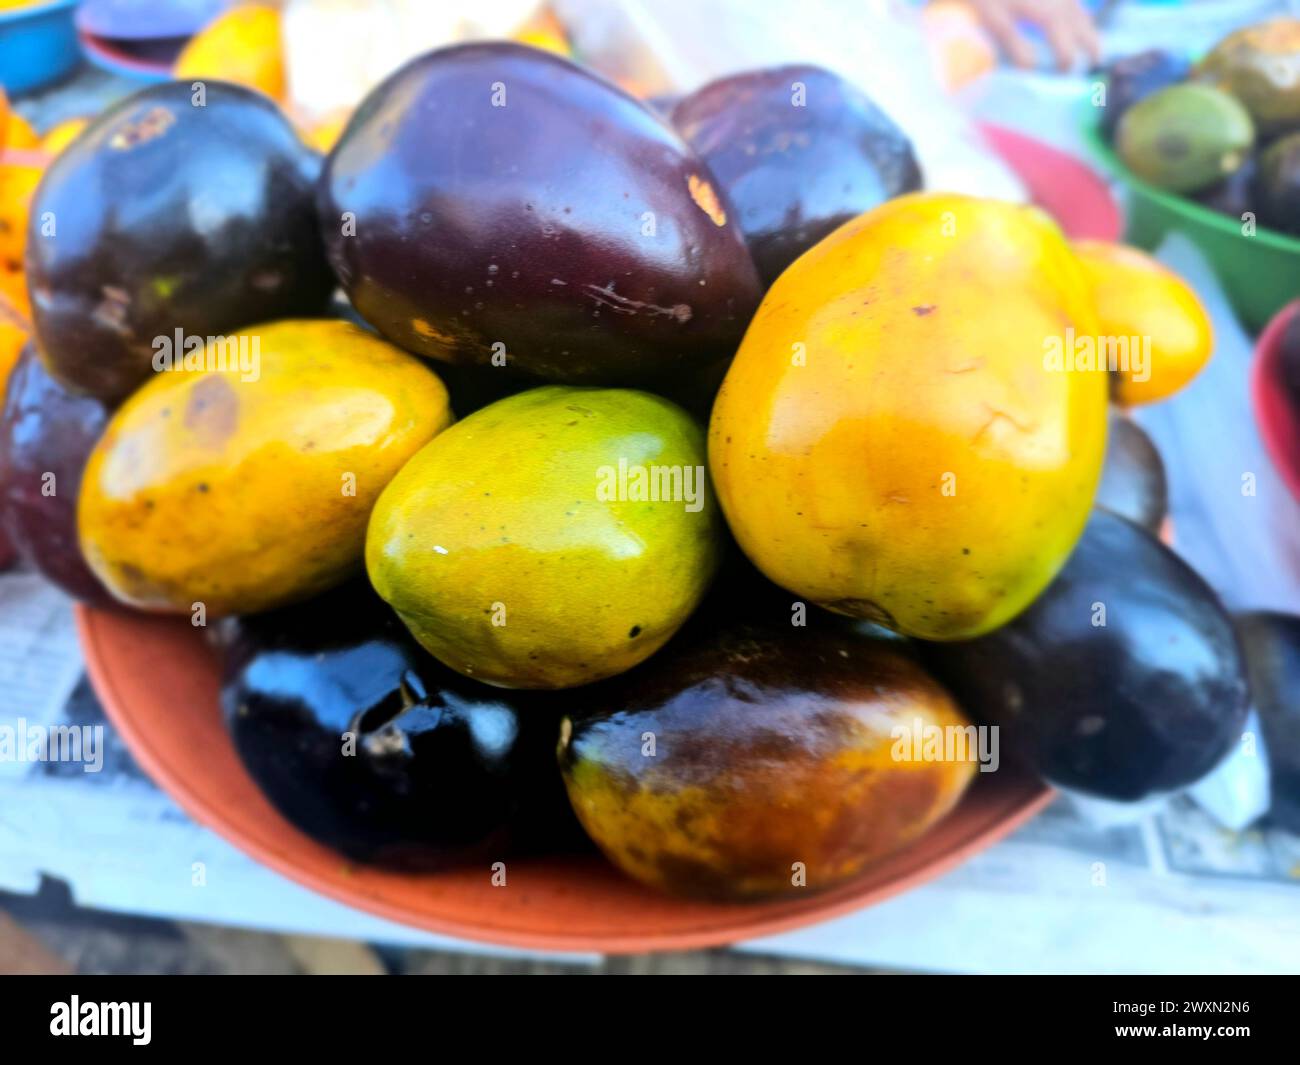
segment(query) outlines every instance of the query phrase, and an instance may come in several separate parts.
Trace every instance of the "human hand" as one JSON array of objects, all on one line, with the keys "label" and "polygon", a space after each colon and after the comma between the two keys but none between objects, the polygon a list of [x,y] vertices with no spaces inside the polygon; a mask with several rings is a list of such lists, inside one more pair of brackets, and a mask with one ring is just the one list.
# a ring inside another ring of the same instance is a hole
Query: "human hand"
[{"label": "human hand", "polygon": [[1051,49],[1059,70],[1068,70],[1080,54],[1096,63],[1100,57],[1100,41],[1091,17],[1078,0],[966,0],[1012,63],[1018,67],[1029,68],[1037,65],[1034,47],[1017,26],[1017,20],[1028,21],[1041,29]]}]

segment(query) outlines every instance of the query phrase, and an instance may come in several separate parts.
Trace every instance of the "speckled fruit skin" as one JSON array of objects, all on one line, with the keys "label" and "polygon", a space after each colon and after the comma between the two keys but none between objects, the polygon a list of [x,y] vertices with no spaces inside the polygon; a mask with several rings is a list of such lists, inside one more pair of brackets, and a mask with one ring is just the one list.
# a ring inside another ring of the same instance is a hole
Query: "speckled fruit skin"
[{"label": "speckled fruit skin", "polygon": [[[372,583],[427,650],[453,669],[487,683],[509,687],[562,688],[585,684],[625,671],[659,649],[698,605],[719,563],[722,537],[721,520],[706,477],[703,431],[682,409],[656,395],[630,390],[546,386],[500,400],[467,417],[416,455],[385,489],[373,511],[366,542],[366,564]],[[696,502],[636,499],[604,478],[623,461],[633,467],[689,467],[699,491]]]},{"label": "speckled fruit skin", "polygon": [[1073,253],[1055,225],[1037,209],[924,192],[896,199],[846,225],[795,262],[768,292],[716,399],[709,435],[710,466],[724,513],[741,548],[772,581],[827,609],[880,622],[907,635],[936,640],[963,639],[994,629],[1024,609],[1059,570],[1084,527],[1101,470],[1107,425],[1107,374],[1051,368],[1049,340],[1097,332],[1091,295]]},{"label": "speckled fruit skin", "polygon": [[106,110],[50,166],[32,202],[26,260],[36,332],[50,370],[68,386],[110,401],[120,400],[153,373],[154,339],[180,330],[198,337],[222,336],[254,322],[322,313],[335,284],[321,250],[312,194],[320,164],[269,98],[238,86],[206,81],[204,106],[195,106],[192,83],[169,82],[147,88]]},{"label": "speckled fruit skin", "polygon": [[94,398],[73,393],[51,377],[32,345],[28,344],[12,372],[0,414],[0,526],[23,559],[72,597],[103,609],[116,603],[85,563],[78,541],[76,515],[79,488],[85,464],[110,415],[104,405]]},{"label": "speckled fruit skin", "polygon": [[845,222],[891,198],[921,188],[922,177],[908,137],[868,97],[838,75],[813,65],[792,65],[734,75],[711,82],[676,104],[672,112],[672,123],[706,163],[734,205],[765,286],[770,285],[793,260]]},{"label": "speckled fruit skin", "polygon": [[1120,405],[1133,406],[1162,401],[1186,386],[1207,364],[1214,348],[1213,323],[1194,290],[1185,281],[1147,253],[1125,245],[1094,241],[1078,241],[1073,246],[1094,294],[1101,336],[1145,341],[1149,337],[1149,364],[1142,375],[1117,371],[1111,376],[1113,396]]},{"label": "speckled fruit skin", "polygon": [[455,46],[420,57],[390,77],[363,102],[325,164],[318,199],[330,261],[357,310],[389,339],[420,355],[445,361],[491,365],[494,356],[529,376],[568,383],[656,385],[694,377],[731,356],[760,298],[758,278],[732,210],[701,160],[645,105],[563,58],[527,46],[497,42]]},{"label": "speckled fruit skin", "polygon": [[670,893],[721,899],[794,896],[839,884],[927,830],[955,806],[977,770],[974,760],[927,761],[897,747],[895,728],[909,735],[919,726],[962,727],[969,724],[946,692],[899,647],[849,633],[749,625],[733,621],[729,626],[677,639],[653,662],[615,681],[574,693],[575,708],[562,726],[559,758],[572,805],[588,833],[615,864],[642,883]]},{"label": "speckled fruit skin", "polygon": [[79,540],[91,569],[120,601],[146,610],[187,613],[203,602],[208,617],[268,610],[320,592],[354,574],[360,568],[367,520],[375,498],[406,460],[452,421],[446,390],[434,373],[419,361],[353,324],[335,320],[269,322],[244,334],[258,341],[260,358],[249,375],[239,368],[158,372],[115,413],[87,462],[78,505]]},{"label": "speckled fruit skin", "polygon": [[1061,574],[1025,613],[1003,628],[975,641],[926,646],[926,661],[973,717],[1000,726],[1005,753],[1018,756],[1049,782],[1104,798],[1130,802],[1175,791],[1205,776],[1240,742],[1249,699],[1245,668],[1230,618],[1203,580],[1149,532],[1099,507]]}]

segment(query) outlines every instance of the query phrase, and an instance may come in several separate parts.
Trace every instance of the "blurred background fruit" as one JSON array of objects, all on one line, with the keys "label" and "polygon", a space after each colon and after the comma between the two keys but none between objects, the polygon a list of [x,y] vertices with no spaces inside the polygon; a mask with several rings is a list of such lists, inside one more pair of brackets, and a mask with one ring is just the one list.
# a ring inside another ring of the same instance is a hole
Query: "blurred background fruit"
[{"label": "blurred background fruit", "polygon": [[32,207],[33,216],[56,221],[54,231],[41,236],[34,220],[25,254],[37,335],[51,371],[69,386],[116,402],[152,374],[156,337],[170,337],[177,330],[200,339],[226,335],[250,323],[323,312],[335,284],[322,255],[312,196],[319,163],[271,101],[242,87],[213,82],[203,87],[204,106],[195,106],[189,84],[169,83],[145,89],[105,111],[51,164]]},{"label": "blurred background fruit", "polygon": [[1238,616],[1236,624],[1248,672],[1253,704],[1258,713],[1269,760],[1271,797],[1270,818],[1292,832],[1300,833],[1300,617],[1272,612],[1255,612]]},{"label": "blurred background fruit", "polygon": [[891,198],[921,188],[922,176],[908,138],[874,102],[841,77],[815,66],[795,65],[743,73],[709,83],[677,103],[670,114],[673,125],[702,158],[731,201],[766,287],[795,259],[843,223]]},{"label": "blurred background fruit", "polygon": [[975,761],[914,756],[910,737],[923,741],[927,730],[961,728],[969,724],[949,695],[896,646],[854,634],[752,625],[735,618],[723,627],[693,627],[651,663],[619,679],[576,692],[562,730],[559,757],[570,798],[583,826],[610,859],[630,877],[670,893],[722,899],[791,895],[833,887],[923,833],[955,806],[976,772]]},{"label": "blurred background fruit", "polygon": [[1116,412],[1110,418],[1105,460],[1094,503],[1159,536],[1168,512],[1168,488],[1164,464],[1155,445],[1146,432],[1125,414]]},{"label": "blurred background fruit", "polygon": [[1158,49],[1152,49],[1115,60],[1106,67],[1107,82],[1104,109],[1102,113],[1101,128],[1108,137],[1113,136],[1123,115],[1137,103],[1156,92],[1185,80],[1192,66],[1184,57]]},{"label": "blurred background fruit", "polygon": [[1099,335],[1116,351],[1116,360],[1127,363],[1111,373],[1112,393],[1119,404],[1130,406],[1156,402],[1167,398],[1185,386],[1199,373],[1211,356],[1214,343],[1212,321],[1193,289],[1172,271],[1142,251],[1124,245],[1082,240],[1073,246],[1096,299]]},{"label": "blurred background fruit", "polygon": [[73,18],[78,0],[6,0],[0,7],[0,68],[5,90],[10,94],[33,92],[58,82],[75,69],[81,57]]},{"label": "blurred background fruit", "polygon": [[769,291],[730,369],[715,404],[710,429],[710,465],[720,501],[740,547],[770,579],[816,604],[927,639],[960,639],[994,629],[1026,607],[1053,578],[1081,533],[1102,468],[1107,415],[1107,375],[1095,372],[1046,372],[1045,338],[1097,335],[1093,299],[1081,268],[1057,227],[1039,210],[944,194],[913,194],[890,202],[838,230],[792,265]]},{"label": "blurred background fruit", "polygon": [[1133,801],[1183,788],[1207,774],[1240,742],[1248,704],[1248,685],[1232,622],[1206,583],[1150,533],[1103,509],[1097,510],[1061,574],[1027,610],[1001,629],[977,640],[927,646],[924,658],[973,718],[1002,727],[1003,745],[1051,783],[1108,799]]},{"label": "blurred background fruit", "polygon": [[1234,96],[1205,84],[1187,83],[1166,87],[1137,102],[1122,115],[1116,131],[1116,146],[1120,157],[1135,174],[1159,188],[1182,193],[1198,192],[1223,180],[1242,166],[1254,145],[1255,131],[1249,113]]},{"label": "blurred background fruit", "polygon": [[147,610],[189,614],[202,603],[205,618],[270,609],[318,594],[360,571],[366,526],[374,500],[411,455],[452,421],[444,385],[421,362],[356,326],[338,320],[288,320],[261,325],[203,350],[201,367],[156,374],[114,413],[87,464],[77,512],[81,543],[91,569],[119,600]]},{"label": "blurred background fruit", "polygon": [[376,504],[367,535],[366,562],[371,581],[424,647],[454,671],[504,687],[563,688],[586,684],[624,671],[657,651],[697,607],[718,565],[722,542],[721,520],[706,480],[704,433],[688,414],[662,397],[638,391],[547,386],[501,400],[468,416],[415,456],[391,482]]},{"label": "blurred background fruit", "polygon": [[191,38],[175,62],[174,77],[183,82],[212,79],[241,85],[261,92],[278,101],[284,101],[286,85],[283,51],[281,14],[278,8],[268,4],[249,3],[235,5],[220,15]]},{"label": "blurred background fruit", "polygon": [[1260,155],[1255,183],[1256,200],[1260,220],[1264,225],[1294,235],[1300,235],[1300,133],[1293,133],[1277,140]]},{"label": "blurred background fruit", "polygon": [[1265,22],[1239,29],[1221,40],[1198,64],[1196,73],[1199,78],[1230,93],[1245,106],[1261,131],[1270,134],[1300,126],[1300,18],[1279,17]]},{"label": "blurred background fruit", "polygon": [[393,342],[429,358],[505,368],[568,383],[663,385],[726,364],[759,299],[759,283],[734,211],[700,159],[646,107],[585,70],[557,56],[513,43],[461,45],[429,53],[402,69],[365,99],[327,160],[321,184],[320,211],[331,263],[357,311]]}]

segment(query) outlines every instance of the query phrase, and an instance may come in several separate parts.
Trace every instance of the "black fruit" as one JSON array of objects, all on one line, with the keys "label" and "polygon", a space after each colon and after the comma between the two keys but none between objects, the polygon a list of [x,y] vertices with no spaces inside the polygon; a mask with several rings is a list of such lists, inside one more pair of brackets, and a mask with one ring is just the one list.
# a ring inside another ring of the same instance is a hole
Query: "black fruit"
[{"label": "black fruit", "polygon": [[1149,436],[1129,417],[1116,413],[1111,416],[1102,476],[1094,499],[1094,503],[1131,521],[1158,535],[1168,511],[1168,493],[1165,469],[1158,451]]},{"label": "black fruit", "polygon": [[1300,835],[1300,617],[1272,612],[1259,612],[1238,616],[1237,626],[1249,674],[1253,704],[1259,715],[1269,758],[1271,782],[1270,819],[1292,832]]},{"label": "black fruit", "polygon": [[1062,573],[1025,613],[990,635],[969,642],[926,646],[925,658],[972,715],[1002,728],[1003,743],[1050,782],[1111,799],[1134,800],[1178,789],[1203,777],[1239,742],[1248,702],[1244,666],[1230,620],[1207,585],[1182,561],[1147,532],[1108,511],[1097,509]]},{"label": "black fruit", "polygon": [[186,338],[220,336],[261,321],[322,313],[334,284],[321,252],[312,191],[320,163],[272,102],[261,94],[220,82],[206,82],[201,106],[190,83],[171,82],[144,89],[101,114],[51,165],[33,199],[26,262],[36,332],[49,367],[67,386],[110,400],[121,399],[155,370],[155,355],[166,355],[179,329]]},{"label": "black fruit", "polygon": [[356,861],[414,869],[428,869],[532,850],[571,846],[582,837],[568,805],[554,760],[560,713],[538,699],[488,688],[443,669],[410,639],[404,627],[368,587],[358,581],[306,603],[267,614],[222,620],[215,636],[225,657],[221,703],[235,746],[248,771],[280,812],[305,833]]}]

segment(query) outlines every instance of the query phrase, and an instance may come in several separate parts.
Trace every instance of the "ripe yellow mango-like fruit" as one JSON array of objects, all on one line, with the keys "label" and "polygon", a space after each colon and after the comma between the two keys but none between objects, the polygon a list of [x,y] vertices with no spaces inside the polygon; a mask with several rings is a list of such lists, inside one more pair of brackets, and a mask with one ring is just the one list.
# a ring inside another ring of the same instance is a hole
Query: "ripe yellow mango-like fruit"
[{"label": "ripe yellow mango-like fruit", "polygon": [[873,619],[907,635],[936,640],[967,639],[998,627],[1029,605],[1062,566],[1084,527],[1101,470],[1107,422],[1107,374],[1059,366],[1061,349],[1071,336],[1096,334],[1095,311],[1081,268],[1057,226],[1039,209],[946,194],[916,193],[889,202],[845,225],[793,263],[768,292],[728,372],[712,413],[709,442],[711,471],[723,510],[742,549],[769,578],[800,596],[838,613]]},{"label": "ripe yellow mango-like fruit", "polygon": [[1209,361],[1214,345],[1213,329],[1208,313],[1190,286],[1156,259],[1138,249],[1119,244],[1081,240],[1073,246],[1094,293],[1100,334],[1119,355],[1128,354],[1127,367],[1119,357],[1111,382],[1115,401],[1127,407],[1164,400],[1187,385]]},{"label": "ripe yellow mango-like fruit", "polygon": [[79,538],[89,566],[118,600],[146,610],[189,613],[202,603],[207,617],[266,610],[322,592],[361,569],[366,527],[375,499],[407,460],[451,422],[447,391],[435,374],[414,357],[347,322],[290,320],[258,326],[194,351],[159,348],[158,372],[117,410],[87,462],[78,503]]}]

